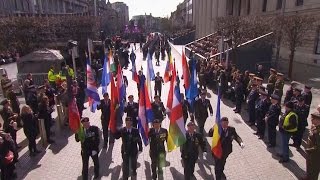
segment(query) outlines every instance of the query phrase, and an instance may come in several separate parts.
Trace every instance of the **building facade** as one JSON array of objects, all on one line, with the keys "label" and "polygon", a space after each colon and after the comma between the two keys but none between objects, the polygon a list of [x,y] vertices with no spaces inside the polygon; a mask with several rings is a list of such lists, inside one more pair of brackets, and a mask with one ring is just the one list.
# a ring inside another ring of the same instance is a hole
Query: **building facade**
[{"label": "building facade", "polygon": [[128,25],[129,21],[129,9],[128,7],[125,3],[121,2],[114,2],[116,3],[112,3],[112,8],[117,11],[120,17],[119,16],[120,20],[120,25],[121,27],[125,27],[125,25]]},{"label": "building facade", "polygon": [[194,5],[193,1],[195,0],[184,0],[183,2],[178,5],[176,10],[173,12],[172,12],[170,17],[172,24],[173,27],[175,27],[179,28],[187,26],[189,27],[194,26],[195,19],[193,11],[194,11]]},{"label": "building facade", "polygon": [[133,23],[138,26],[140,28],[146,33],[156,32],[161,30],[161,22],[160,24],[161,18],[157,17],[153,17],[151,13],[149,15],[145,14],[146,15],[139,15],[133,16],[131,20],[135,22]]}]

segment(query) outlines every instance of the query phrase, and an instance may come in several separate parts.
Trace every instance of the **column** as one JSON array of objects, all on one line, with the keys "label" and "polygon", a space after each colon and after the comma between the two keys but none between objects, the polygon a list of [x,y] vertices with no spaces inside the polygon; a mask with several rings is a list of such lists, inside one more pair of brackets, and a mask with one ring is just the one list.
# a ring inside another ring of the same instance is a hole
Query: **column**
[{"label": "column", "polygon": [[212,33],[211,30],[212,23],[213,19],[212,20],[212,15],[213,7],[212,9],[213,0],[207,0],[206,9],[207,9],[206,12],[206,17],[207,15],[206,22],[207,20],[206,26],[207,24],[206,29],[206,35],[207,35],[211,33]]}]

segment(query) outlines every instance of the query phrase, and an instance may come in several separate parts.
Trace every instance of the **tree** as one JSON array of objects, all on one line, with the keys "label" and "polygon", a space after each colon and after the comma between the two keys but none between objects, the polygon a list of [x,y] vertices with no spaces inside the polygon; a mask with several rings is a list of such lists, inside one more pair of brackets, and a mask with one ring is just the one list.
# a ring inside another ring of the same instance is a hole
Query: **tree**
[{"label": "tree", "polygon": [[286,25],[282,27],[284,44],[285,43],[288,47],[290,52],[289,57],[289,65],[288,76],[291,80],[292,78],[293,67],[293,63],[295,52],[297,47],[302,45],[306,37],[305,34],[310,30],[313,25],[316,19],[312,16],[308,15],[295,14],[289,16],[279,17],[277,17],[281,19],[278,21],[284,21],[282,22]]}]

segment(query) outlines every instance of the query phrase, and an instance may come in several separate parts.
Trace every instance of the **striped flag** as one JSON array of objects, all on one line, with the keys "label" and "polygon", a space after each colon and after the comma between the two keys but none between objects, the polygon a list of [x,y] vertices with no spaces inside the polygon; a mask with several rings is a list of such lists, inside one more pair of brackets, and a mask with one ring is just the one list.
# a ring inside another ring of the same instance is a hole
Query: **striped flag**
[{"label": "striped flag", "polygon": [[110,70],[111,72],[115,72],[117,69],[116,64],[114,62],[113,54],[112,50],[110,50],[109,57],[110,64],[109,62],[110,66]]},{"label": "striped flag", "polygon": [[87,85],[86,92],[88,99],[91,111],[91,112],[95,112],[95,111],[97,108],[97,106],[100,102],[100,98],[98,92],[97,85],[93,74],[92,71],[89,60],[87,60]]},{"label": "striped flag", "polygon": [[81,125],[80,120],[80,116],[76,102],[76,100],[73,93],[72,83],[72,79],[67,73],[67,84],[68,102],[68,106],[69,126],[71,130],[75,133],[81,132],[80,131]]},{"label": "striped flag", "polygon": [[103,67],[102,77],[101,82],[102,90],[102,94],[106,93],[107,91],[107,86],[109,85],[110,81],[111,74],[110,71],[110,61],[108,59],[107,55],[105,55]]},{"label": "striped flag", "polygon": [[172,111],[170,114],[170,121],[168,139],[167,147],[169,152],[184,144],[186,141],[186,130],[184,124],[183,114],[181,100],[180,92],[180,88],[177,82],[179,79],[179,77],[175,75],[173,76],[174,88],[174,93],[173,93],[171,98],[173,99],[172,106]]},{"label": "striped flag", "polygon": [[176,77],[177,77],[176,75],[175,64],[174,64],[172,73],[172,77],[170,83],[170,87],[168,96],[167,101],[167,111],[170,117],[170,115],[172,110],[173,104],[173,94],[175,89]]},{"label": "striped flag", "polygon": [[126,96],[125,87],[123,77],[122,70],[120,65],[118,65],[117,80],[118,95],[118,99],[120,111],[120,115],[121,117],[123,116],[124,108],[124,104]]},{"label": "striped flag", "polygon": [[148,73],[150,74],[150,79],[152,82],[155,78],[155,75],[152,62],[152,58],[149,52],[148,51],[147,58],[147,64],[148,68],[147,66]]},{"label": "striped flag", "polygon": [[212,148],[212,154],[213,152],[214,156],[220,159],[222,157],[222,153],[221,136],[222,131],[221,122],[220,105],[221,98],[220,89],[219,87],[218,89],[218,95],[217,106],[216,117],[216,121],[213,128]]},{"label": "striped flag", "polygon": [[190,73],[188,65],[186,56],[185,55],[184,51],[182,51],[182,64],[183,74],[184,84],[185,92],[189,92],[188,91],[190,87]]},{"label": "striped flag", "polygon": [[164,76],[164,81],[165,83],[169,81],[170,79],[170,62],[171,61],[167,60],[165,71]]},{"label": "striped flag", "polygon": [[116,133],[117,123],[116,115],[116,111],[118,104],[118,91],[115,85],[114,79],[112,76],[111,81],[111,93],[110,103],[111,101],[110,118],[109,127],[111,132],[114,133]]}]

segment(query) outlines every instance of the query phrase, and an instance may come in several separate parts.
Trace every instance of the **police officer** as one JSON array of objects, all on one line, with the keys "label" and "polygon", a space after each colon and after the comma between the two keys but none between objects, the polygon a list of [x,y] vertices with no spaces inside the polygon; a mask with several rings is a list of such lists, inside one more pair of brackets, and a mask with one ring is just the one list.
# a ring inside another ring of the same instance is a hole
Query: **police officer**
[{"label": "police officer", "polygon": [[83,130],[84,134],[76,133],[75,138],[77,142],[81,141],[81,153],[83,166],[82,169],[82,176],[83,180],[88,180],[88,167],[89,157],[91,157],[93,161],[94,165],[94,177],[96,180],[99,176],[99,161],[98,157],[100,140],[99,137],[99,128],[96,126],[91,126],[88,117],[84,117],[80,120],[83,126]]},{"label": "police officer", "polygon": [[48,80],[52,88],[56,89],[56,74],[55,73],[54,68],[55,67],[51,66],[48,72]]},{"label": "police officer", "polygon": [[271,97],[271,104],[267,113],[265,117],[265,120],[268,126],[267,125],[268,133],[268,142],[269,140],[268,146],[269,148],[277,146],[276,145],[276,126],[278,125],[279,121],[279,117],[281,112],[281,108],[279,102],[280,99],[278,95],[274,94],[272,94]]},{"label": "police officer", "polygon": [[284,80],[283,78],[284,74],[280,73],[277,73],[277,80],[275,84],[275,87],[274,94],[278,95],[280,98],[280,102],[283,95]]},{"label": "police officer", "polygon": [[154,102],[152,104],[152,109],[154,116],[154,118],[160,120],[161,122],[163,121],[166,110],[163,104],[164,103],[160,101],[160,97],[157,95],[155,95],[154,98]]},{"label": "police officer", "polygon": [[280,156],[280,160],[279,161],[280,163],[284,163],[289,161],[289,141],[292,135],[297,132],[298,128],[298,115],[293,111],[294,105],[294,103],[290,101],[285,104],[285,111],[284,115],[280,118],[279,129],[280,134],[281,138],[281,145],[282,143],[281,149],[281,153],[277,155]]},{"label": "police officer", "polygon": [[206,93],[204,92],[201,93],[201,98],[197,99],[195,103],[195,117],[197,121],[199,128],[199,134],[200,132],[203,136],[204,134],[204,127],[206,120],[208,117],[208,108],[210,112],[210,116],[213,116],[213,110],[209,100],[207,99],[206,98]]},{"label": "police officer", "polygon": [[164,81],[162,77],[161,77],[159,72],[156,73],[155,81],[154,92],[155,90],[155,95],[159,95],[160,99],[161,97],[162,86],[164,83]]},{"label": "police officer", "polygon": [[293,95],[293,91],[297,84],[297,82],[293,81],[292,80],[290,87],[289,88],[286,92],[285,99],[284,98],[284,103],[286,103],[290,101]]},{"label": "police officer", "polygon": [[167,141],[168,136],[168,132],[165,128],[161,128],[161,120],[157,119],[156,118],[153,122],[153,128],[150,129],[148,134],[150,143],[150,154],[151,162],[152,176],[153,180],[156,180],[158,176],[161,177],[163,176],[163,171],[162,169],[165,165],[166,154],[164,142]]},{"label": "police officer", "polygon": [[109,98],[109,94],[108,93],[104,93],[103,98],[104,99],[100,100],[100,104],[97,107],[98,110],[101,110],[101,121],[103,133],[104,143],[104,147],[107,148],[108,143],[109,131],[110,114],[111,112],[111,102]]},{"label": "police officer", "polygon": [[137,128],[138,120],[138,111],[139,107],[138,103],[137,103],[133,101],[134,99],[133,95],[129,95],[128,98],[128,102],[125,107],[124,110],[125,113],[127,113],[127,117],[130,117],[132,121],[132,126],[136,128]]},{"label": "police officer", "polygon": [[249,125],[251,126],[255,125],[255,104],[259,97],[259,92],[257,88],[257,85],[256,84],[252,84],[250,88],[251,90],[247,98],[248,107],[249,121]]},{"label": "police officer", "polygon": [[276,77],[277,71],[275,69],[271,68],[270,71],[270,75],[268,79],[267,89],[269,97],[274,91],[274,89],[277,78]]},{"label": "police officer", "polygon": [[306,161],[306,177],[301,179],[306,180],[318,180],[319,175],[320,171],[320,160],[319,162],[320,154],[320,113],[318,112],[316,113],[312,113],[311,116],[311,120],[312,124],[309,135],[307,143],[307,147],[305,149],[307,154]]},{"label": "police officer", "polygon": [[308,125],[308,121],[307,120],[309,113],[309,106],[305,104],[305,100],[304,97],[300,96],[297,99],[298,102],[294,105],[294,111],[298,116],[298,128],[297,132],[293,135],[293,139],[294,143],[291,145],[298,149],[300,148],[302,141],[303,135],[305,131],[305,129]]},{"label": "police officer", "polygon": [[194,172],[195,164],[198,158],[199,154],[199,149],[200,147],[203,152],[206,152],[206,145],[204,141],[203,140],[202,135],[196,132],[195,131],[195,126],[194,122],[189,122],[187,126],[188,128],[187,132],[186,133],[186,141],[181,148],[181,156],[183,161],[184,167],[184,174],[185,180],[190,180],[193,176],[194,178]]},{"label": "police officer", "polygon": [[184,98],[184,94],[182,93],[180,94],[181,98],[181,101],[183,113],[184,122],[185,126],[188,118],[188,113],[190,113],[191,121],[193,121],[194,120],[193,113],[192,114],[190,103],[185,99]]},{"label": "police officer", "polygon": [[[132,126],[133,120],[131,117],[126,117],[125,121],[126,125],[126,126],[122,128],[117,132],[116,131],[115,138],[117,139],[122,138],[122,143],[121,150],[123,162],[123,180],[127,180],[129,176],[129,167],[131,167],[132,171],[132,175],[135,176],[137,175],[136,168],[137,170],[137,164],[138,152],[141,153],[142,151],[142,143],[138,129]],[[129,165],[130,161],[132,163]]]},{"label": "police officer", "polygon": [[265,116],[269,109],[270,103],[268,99],[268,96],[266,92],[264,91],[260,91],[260,97],[258,101],[256,102],[255,111],[257,127],[257,132],[253,134],[258,135],[259,139],[264,139],[265,129],[265,119],[264,121]]}]

